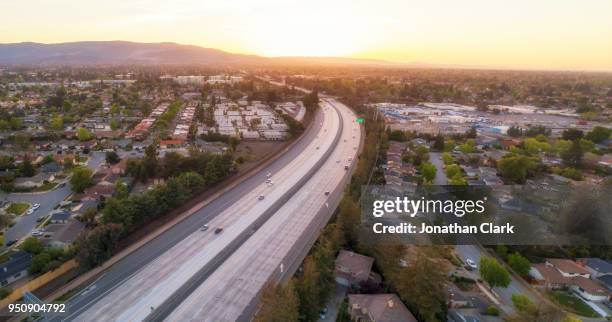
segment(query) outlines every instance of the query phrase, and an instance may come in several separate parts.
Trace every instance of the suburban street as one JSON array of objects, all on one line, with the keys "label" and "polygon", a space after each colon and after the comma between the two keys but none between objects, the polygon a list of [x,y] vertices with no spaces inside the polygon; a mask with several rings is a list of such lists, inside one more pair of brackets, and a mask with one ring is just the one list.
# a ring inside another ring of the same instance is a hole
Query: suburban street
[{"label": "suburban street", "polygon": [[[62,187],[57,187],[49,191],[44,192],[24,193],[8,193],[0,192],[0,200],[7,200],[13,202],[25,202],[31,204],[40,203],[40,208],[35,211],[31,215],[23,214],[20,218],[16,218],[16,222],[14,226],[7,229],[5,233],[5,243],[12,240],[18,240],[28,236],[31,231],[38,224],[36,220],[51,213],[55,206],[71,194],[70,184],[65,181],[67,183]],[[89,153],[89,158],[87,166],[94,171],[96,170],[105,159],[105,153],[97,151]]]},{"label": "suburban street", "polygon": [[441,158],[442,153],[440,152],[429,152],[430,158],[430,162],[436,166],[437,172],[436,170],[436,175],[433,181],[433,185],[444,185],[448,184],[446,174],[444,170],[444,164]]},{"label": "suburban street", "polygon": [[[513,275],[510,275],[511,279],[510,283],[507,288],[498,287],[494,288],[494,292],[499,295],[502,310],[508,314],[513,314],[515,311],[511,298],[513,294],[522,294],[527,296],[535,303],[539,302],[539,298],[533,294],[534,290],[526,286],[515,278]],[[482,256],[486,256],[482,247],[475,245],[457,245],[455,249],[460,258],[465,262],[468,258],[474,261],[478,265]],[[472,273],[477,277],[481,277],[477,270]]]}]

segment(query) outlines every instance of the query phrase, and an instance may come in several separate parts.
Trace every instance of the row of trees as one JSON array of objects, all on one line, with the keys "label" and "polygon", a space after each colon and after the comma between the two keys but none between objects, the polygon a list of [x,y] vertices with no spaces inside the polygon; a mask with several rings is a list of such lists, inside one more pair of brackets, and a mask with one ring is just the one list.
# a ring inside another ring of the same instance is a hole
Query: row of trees
[{"label": "row of trees", "polygon": [[154,189],[130,196],[126,193],[117,194],[113,197],[107,199],[101,215],[101,224],[93,229],[81,234],[77,240],[76,245],[78,250],[77,259],[83,267],[95,267],[113,255],[120,239],[150,221],[183,204],[206,187],[205,179],[199,174],[192,172],[187,172],[171,178],[164,184],[157,185]]},{"label": "row of trees", "polygon": [[187,171],[192,171],[201,174],[207,184],[213,184],[224,178],[231,173],[233,166],[233,158],[231,153],[226,153],[219,155],[193,149],[189,151],[189,156],[185,157],[175,152],[167,152],[163,158],[159,158],[156,145],[152,144],[146,148],[144,158],[140,159],[128,159],[126,167],[126,173],[141,181],[145,182],[149,179],[155,177],[168,178]]}]

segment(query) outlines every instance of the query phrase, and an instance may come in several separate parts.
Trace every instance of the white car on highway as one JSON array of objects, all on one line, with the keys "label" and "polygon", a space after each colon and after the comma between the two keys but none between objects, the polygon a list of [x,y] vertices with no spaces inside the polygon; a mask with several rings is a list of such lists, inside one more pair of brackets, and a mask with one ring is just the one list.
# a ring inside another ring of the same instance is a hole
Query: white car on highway
[{"label": "white car on highway", "polygon": [[31,236],[38,237],[36,236],[41,236],[44,234],[40,231],[38,230],[34,230],[31,232]]}]

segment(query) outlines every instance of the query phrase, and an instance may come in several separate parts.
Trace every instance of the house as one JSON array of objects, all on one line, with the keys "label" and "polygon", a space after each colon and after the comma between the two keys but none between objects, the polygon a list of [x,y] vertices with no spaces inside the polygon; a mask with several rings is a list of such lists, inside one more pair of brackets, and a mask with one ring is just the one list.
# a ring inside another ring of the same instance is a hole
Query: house
[{"label": "house", "polygon": [[45,183],[45,181],[49,182],[55,179],[54,174],[42,172],[32,177],[22,177],[16,178],[14,183],[15,187],[24,188],[33,188],[41,186]]},{"label": "house", "polygon": [[101,197],[107,198],[112,196],[114,192],[115,189],[113,184],[110,184],[105,182],[101,182],[91,187],[86,189],[84,192],[85,197],[89,198],[90,199],[98,199]]},{"label": "house", "polygon": [[590,278],[590,274],[587,269],[572,260],[567,259],[549,258],[546,261],[546,265],[556,268],[564,277],[575,277],[580,276],[586,278]]},{"label": "house", "polygon": [[592,278],[597,278],[606,275],[612,275],[612,263],[606,261],[599,258],[583,258],[576,261],[585,268],[590,274]]},{"label": "house", "polygon": [[71,217],[71,214],[68,212],[63,211],[61,212],[57,212],[52,214],[50,219],[50,223],[55,224],[63,224],[67,222]]},{"label": "house", "polygon": [[342,285],[359,287],[360,283],[367,281],[370,276],[371,269],[374,262],[374,258],[366,256],[349,251],[341,250],[335,262],[335,269],[334,273],[336,282]]},{"label": "house", "polygon": [[164,149],[171,148],[180,147],[184,144],[184,140],[181,140],[178,139],[174,140],[164,140],[160,141],[159,146],[160,144],[160,148]]},{"label": "house", "polygon": [[609,299],[610,294],[606,288],[598,283],[590,279],[579,276],[572,279],[573,283],[570,287],[570,289],[583,298],[591,301],[598,302],[605,301]]},{"label": "house", "polygon": [[55,162],[50,162],[42,165],[41,167],[41,171],[44,173],[57,173],[63,170],[62,169],[62,168],[57,162],[53,161]]},{"label": "house", "polygon": [[28,274],[27,270],[32,260],[32,255],[28,253],[22,251],[18,251],[10,256],[8,260],[0,264],[0,285],[3,287],[12,283]]},{"label": "house", "polygon": [[84,224],[77,220],[72,219],[67,222],[63,224],[52,224],[47,226],[46,232],[53,232],[52,236],[49,240],[45,240],[45,244],[50,247],[57,248],[65,248],[71,245],[76,239],[80,233],[85,227]]},{"label": "house", "polygon": [[571,282],[569,278],[563,276],[558,270],[551,266],[547,265],[543,263],[538,263],[536,264],[532,264],[529,274],[536,282],[538,284],[548,289],[563,289],[568,287]]},{"label": "house", "polygon": [[533,264],[529,274],[539,284],[549,289],[568,289],[585,299],[591,301],[604,301],[609,299],[610,293],[606,286],[601,284],[595,280],[590,279],[590,274],[588,270],[576,262],[566,259],[554,259],[548,258],[544,264]]},{"label": "house", "polygon": [[395,322],[399,321],[406,322],[416,322],[417,320],[401,301],[396,294],[348,294],[348,309],[352,321],[361,322]]}]

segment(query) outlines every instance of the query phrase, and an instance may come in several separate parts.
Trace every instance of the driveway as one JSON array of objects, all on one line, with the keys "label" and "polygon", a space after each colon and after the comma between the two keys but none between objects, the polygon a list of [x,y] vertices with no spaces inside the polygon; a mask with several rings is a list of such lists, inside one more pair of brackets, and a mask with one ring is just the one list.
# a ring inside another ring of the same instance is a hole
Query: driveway
[{"label": "driveway", "polygon": [[335,282],[335,288],[333,292],[330,296],[326,304],[328,310],[324,320],[319,317],[319,322],[335,322],[338,314],[338,311],[342,302],[346,296],[347,291],[347,287],[339,284]]}]

